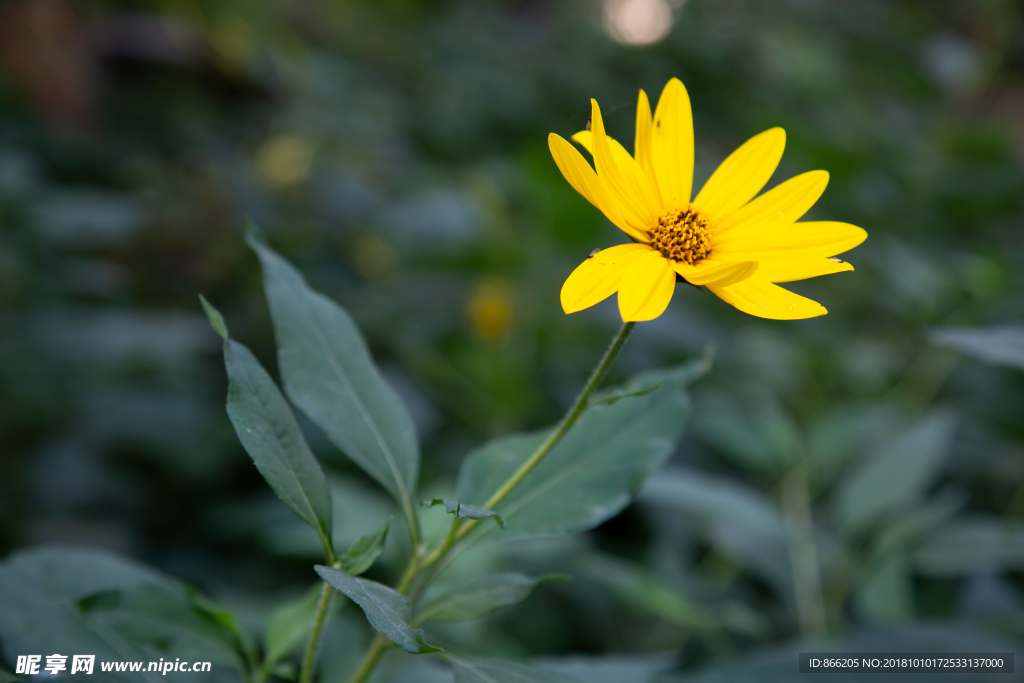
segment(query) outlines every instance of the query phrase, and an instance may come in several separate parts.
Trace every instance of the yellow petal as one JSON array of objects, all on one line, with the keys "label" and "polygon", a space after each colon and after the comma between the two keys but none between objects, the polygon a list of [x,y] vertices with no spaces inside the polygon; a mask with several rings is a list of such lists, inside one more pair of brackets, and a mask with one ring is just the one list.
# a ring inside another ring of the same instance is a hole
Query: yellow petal
[{"label": "yellow petal", "polygon": [[737,228],[734,232],[744,231],[742,238],[716,245],[712,248],[720,255],[728,255],[728,260],[748,260],[791,259],[834,256],[854,248],[866,239],[867,233],[861,228],[847,223],[828,221],[811,221],[795,223],[785,223],[747,231],[746,227]]},{"label": "yellow petal", "polygon": [[[570,139],[585,148],[588,153],[593,157],[593,136],[591,131],[587,130],[582,130],[572,135]],[[614,139],[611,139],[620,149],[621,145],[617,143]],[[613,144],[613,151],[615,147]]]},{"label": "yellow petal", "polygon": [[709,287],[712,292],[741,311],[758,317],[781,320],[803,319],[827,314],[827,310],[818,303],[765,281],[758,274],[744,281],[727,287]]},{"label": "yellow petal", "polygon": [[[606,137],[616,163],[621,168],[636,163],[629,153],[615,138]],[[592,131],[583,130],[576,133],[571,137],[572,140],[583,147],[593,156],[593,135]]]},{"label": "yellow petal", "polygon": [[652,249],[646,245],[633,243],[615,246],[601,251],[581,263],[566,280],[561,291],[561,301],[564,311],[568,314],[590,307],[609,297],[618,290],[623,274],[633,263],[641,252],[648,252]]},{"label": "yellow petal", "polygon": [[675,286],[675,272],[671,267],[670,262],[657,251],[651,250],[646,254],[640,255],[625,272],[619,287],[618,301],[620,313],[624,322],[651,320],[662,314],[670,302]]},{"label": "yellow petal", "polygon": [[592,99],[591,125],[593,154],[598,175],[611,195],[632,212],[642,225],[647,226],[653,225],[660,213],[660,203],[649,180],[634,159],[627,154],[623,158],[612,151],[612,146],[605,132],[599,107],[596,101]]},{"label": "yellow petal", "polygon": [[750,200],[761,191],[776,169],[783,153],[786,137],[783,128],[773,128],[753,137],[727,157],[708,180],[692,204],[711,221],[723,220]]},{"label": "yellow petal", "polygon": [[556,163],[565,178],[575,190],[601,211],[614,224],[630,236],[643,241],[649,241],[646,233],[635,226],[639,221],[627,219],[620,204],[611,197],[591,166],[570,143],[552,132],[549,136],[549,148]]},{"label": "yellow petal", "polygon": [[704,259],[693,265],[683,262],[672,262],[673,269],[690,283],[700,286],[702,285],[724,287],[740,282],[752,276],[758,271],[759,265],[756,261],[720,261],[709,259]]},{"label": "yellow petal", "polygon": [[652,130],[653,132],[653,120],[649,101],[645,91],[639,90],[636,118],[634,151],[635,159],[649,179],[661,203],[661,197],[657,182],[657,178],[654,168]]},{"label": "yellow petal", "polygon": [[672,78],[664,88],[655,111],[652,133],[653,163],[662,201],[665,209],[683,209],[690,203],[694,160],[694,137],[690,102],[686,89],[677,78]]},{"label": "yellow petal", "polygon": [[758,272],[759,277],[769,282],[780,283],[800,280],[847,271],[854,271],[853,266],[848,262],[821,257],[809,258],[771,259],[761,261]]},{"label": "yellow petal", "polygon": [[715,246],[721,242],[737,239],[763,226],[779,222],[794,222],[811,208],[824,191],[830,175],[824,171],[811,171],[792,178],[784,182],[753,200],[733,213],[719,220],[715,226]]}]

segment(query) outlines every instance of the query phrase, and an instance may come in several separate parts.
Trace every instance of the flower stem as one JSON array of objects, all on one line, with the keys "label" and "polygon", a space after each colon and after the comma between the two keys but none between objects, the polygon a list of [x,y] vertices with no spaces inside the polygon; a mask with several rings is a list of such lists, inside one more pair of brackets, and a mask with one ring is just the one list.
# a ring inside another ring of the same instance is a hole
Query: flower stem
[{"label": "flower stem", "polygon": [[381,634],[377,634],[372,641],[359,666],[349,679],[347,683],[364,683],[372,673],[380,659],[386,650],[389,644],[389,639]]},{"label": "flower stem", "polygon": [[788,539],[788,544],[798,621],[801,633],[804,637],[813,638],[824,636],[827,628],[827,616],[817,549],[815,540],[809,489],[810,485],[806,462],[797,464],[782,481],[781,496]]},{"label": "flower stem", "polygon": [[327,616],[334,591],[333,587],[324,582],[317,605],[310,635],[304,655],[299,682],[304,683],[311,683],[315,667],[315,660],[320,638]]}]

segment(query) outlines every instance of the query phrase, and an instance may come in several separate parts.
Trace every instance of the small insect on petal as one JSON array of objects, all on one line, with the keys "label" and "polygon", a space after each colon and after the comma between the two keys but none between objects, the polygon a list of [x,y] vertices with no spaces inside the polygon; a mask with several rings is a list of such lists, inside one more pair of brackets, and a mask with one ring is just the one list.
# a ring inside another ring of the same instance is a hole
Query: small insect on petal
[{"label": "small insect on petal", "polygon": [[600,248],[596,248],[588,255],[588,259],[592,258],[600,252],[601,250]]},{"label": "small insect on petal", "polygon": [[831,257],[828,259],[832,262],[837,263],[844,263],[844,261],[838,257]]},{"label": "small insect on petal", "polygon": [[586,129],[587,131],[591,131],[591,125],[592,121],[591,117],[588,117],[586,124]]}]

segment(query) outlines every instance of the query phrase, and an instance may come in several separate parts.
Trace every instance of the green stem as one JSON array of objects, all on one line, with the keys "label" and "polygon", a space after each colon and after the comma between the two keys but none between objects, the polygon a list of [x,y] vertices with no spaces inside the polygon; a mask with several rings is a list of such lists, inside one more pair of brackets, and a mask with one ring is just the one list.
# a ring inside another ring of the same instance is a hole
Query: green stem
[{"label": "green stem", "polygon": [[405,594],[418,574],[421,568],[420,561],[420,555],[416,552],[414,552],[402,577],[396,587],[397,592]]},{"label": "green stem", "polygon": [[782,479],[781,496],[788,539],[788,546],[798,622],[802,636],[814,638],[823,636],[827,628],[827,617],[818,552],[814,536],[813,518],[810,501],[810,483],[806,463],[800,462]]},{"label": "green stem", "polygon": [[315,668],[315,660],[321,635],[329,609],[334,590],[330,585],[324,582],[317,605],[310,635],[304,655],[299,682],[304,683],[311,683]]},{"label": "green stem", "polygon": [[420,534],[419,521],[412,506],[411,498],[406,494],[402,499],[403,512],[405,516],[409,530],[410,540],[413,552],[417,552],[420,545]]},{"label": "green stem", "polygon": [[390,643],[387,637],[381,634],[377,634],[372,641],[359,666],[349,679],[347,683],[364,683],[372,673],[380,659],[386,650]]}]

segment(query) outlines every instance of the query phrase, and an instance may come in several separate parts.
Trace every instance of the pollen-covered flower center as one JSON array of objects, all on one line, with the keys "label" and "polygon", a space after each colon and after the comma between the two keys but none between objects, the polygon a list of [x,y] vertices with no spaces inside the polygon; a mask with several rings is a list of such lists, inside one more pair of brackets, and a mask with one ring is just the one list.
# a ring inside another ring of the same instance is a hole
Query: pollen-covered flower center
[{"label": "pollen-covered flower center", "polygon": [[709,255],[711,250],[708,221],[692,208],[682,210],[675,210],[666,213],[659,218],[657,223],[650,231],[650,246],[656,249],[667,258],[679,262],[685,262],[692,265]]}]

